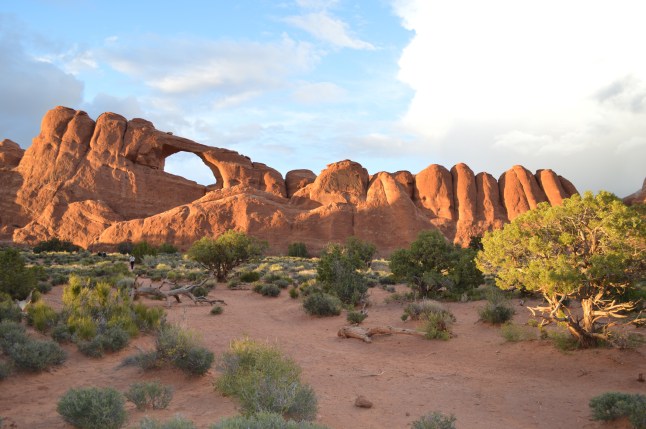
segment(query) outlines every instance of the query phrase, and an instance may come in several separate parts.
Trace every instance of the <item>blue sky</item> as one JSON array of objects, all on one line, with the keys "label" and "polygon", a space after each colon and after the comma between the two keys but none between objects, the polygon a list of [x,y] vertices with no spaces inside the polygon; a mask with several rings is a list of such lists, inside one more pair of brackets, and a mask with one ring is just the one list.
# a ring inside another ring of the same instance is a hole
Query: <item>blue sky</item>
[{"label": "blue sky", "polygon": [[[580,190],[608,189],[623,197],[639,188],[646,174],[646,61],[641,53],[646,30],[640,18],[646,15],[646,7],[636,0],[592,1],[452,0],[385,0],[185,1],[181,2],[58,0],[21,0],[0,4],[0,138],[10,138],[26,148],[37,134],[43,113],[59,104],[87,111],[94,118],[106,111],[151,120],[157,128],[212,146],[233,149],[284,173],[292,169],[307,168],[317,173],[329,163],[348,158],[359,162],[371,172],[406,170],[416,173],[433,162],[449,167],[463,161],[477,171],[489,171],[496,177],[516,163],[533,170],[547,167],[572,180]],[[167,160],[166,170],[205,183],[214,181],[195,156],[181,154]]]}]

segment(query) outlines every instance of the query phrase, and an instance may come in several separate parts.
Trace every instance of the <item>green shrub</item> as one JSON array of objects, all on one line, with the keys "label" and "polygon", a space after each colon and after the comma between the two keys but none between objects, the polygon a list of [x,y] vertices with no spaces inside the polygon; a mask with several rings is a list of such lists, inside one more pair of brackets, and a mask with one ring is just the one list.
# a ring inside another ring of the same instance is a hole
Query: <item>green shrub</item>
[{"label": "green shrub", "polygon": [[240,273],[239,277],[238,277],[241,282],[248,283],[252,283],[258,281],[260,278],[260,273],[256,271],[245,271],[241,273]]},{"label": "green shrub", "polygon": [[548,337],[556,348],[561,351],[564,352],[576,350],[580,347],[580,345],[576,338],[574,338],[571,334],[557,331],[551,331],[548,333]]},{"label": "green shrub", "polygon": [[125,400],[122,394],[116,390],[111,388],[100,388],[92,387],[90,388],[69,389],[65,394],[58,402],[57,410],[63,419],[75,427],[81,429],[116,429],[120,428],[125,424],[126,420]]},{"label": "green shrub", "polygon": [[[8,362],[0,361],[0,381],[6,379],[10,374],[12,369],[12,365]],[[2,427],[0,424],[0,428]]]},{"label": "green shrub", "polygon": [[122,363],[123,366],[128,366],[132,365],[140,368],[145,371],[157,368],[161,365],[156,351],[150,351],[148,352],[141,352],[131,356],[125,358]]},{"label": "green shrub", "polygon": [[487,302],[485,306],[479,309],[480,320],[492,324],[501,324],[511,320],[515,312],[511,305],[502,292],[497,289],[493,289],[487,292]]},{"label": "green shrub", "polygon": [[20,255],[19,251],[13,248],[9,248],[4,250],[0,251],[0,294],[4,293],[9,295],[13,299],[24,300],[37,286],[37,269],[26,267],[24,258]]},{"label": "green shrub", "polygon": [[0,347],[5,353],[9,353],[10,348],[15,345],[27,342],[29,339],[26,334],[25,327],[18,323],[10,320],[0,321]]},{"label": "green shrub", "polygon": [[77,252],[83,249],[81,247],[76,245],[69,241],[61,240],[57,238],[53,238],[46,241],[41,241],[33,248],[33,252],[37,254],[43,252]]},{"label": "green shrub", "polygon": [[57,324],[59,317],[55,310],[42,301],[27,306],[27,322],[40,332],[45,332],[51,329]]},{"label": "green shrub", "polygon": [[260,289],[259,292],[261,295],[271,297],[276,297],[280,295],[281,290],[279,286],[269,283],[271,284],[263,284]]},{"label": "green shrub", "polygon": [[438,412],[434,412],[427,415],[423,416],[418,420],[412,423],[412,429],[455,429],[454,423],[457,419],[452,415],[448,417]]},{"label": "green shrub", "polygon": [[9,350],[9,354],[15,365],[19,369],[30,371],[40,371],[56,365],[62,364],[65,360],[67,356],[65,351],[55,342],[48,340],[30,340],[13,345]]},{"label": "green shrub", "polygon": [[349,311],[347,314],[347,321],[353,324],[359,324],[363,322],[368,315],[366,313],[354,311]]},{"label": "green shrub", "polygon": [[210,311],[210,314],[215,315],[219,315],[223,313],[224,312],[224,308],[221,306],[216,304],[216,305],[213,306]]},{"label": "green shrub", "polygon": [[159,253],[166,254],[173,254],[178,253],[178,249],[176,247],[169,243],[162,243],[164,244],[160,245],[157,249]]},{"label": "green shrub", "polygon": [[130,338],[127,332],[118,326],[107,327],[102,333],[97,335],[89,341],[78,341],[77,344],[79,351],[89,357],[102,357],[105,352],[114,352],[123,349],[128,343]]},{"label": "green shrub", "polygon": [[293,257],[306,258],[310,257],[309,256],[307,249],[306,244],[302,242],[293,242],[295,243],[290,243],[288,246],[288,256]]},{"label": "green shrub", "polygon": [[214,353],[207,349],[202,347],[191,347],[186,353],[184,357],[175,361],[174,365],[185,372],[192,375],[199,376],[206,374],[212,365],[214,360]]},{"label": "green shrub", "polygon": [[295,299],[297,299],[299,296],[299,292],[297,287],[294,287],[289,290],[289,294],[290,298]]},{"label": "green shrub", "polygon": [[440,303],[438,301],[423,299],[423,300],[411,302],[404,308],[404,314],[407,314],[411,320],[423,320],[428,319],[430,315],[441,314],[454,322],[455,320],[454,316]]},{"label": "green shrub", "polygon": [[169,404],[173,396],[173,388],[170,386],[161,384],[157,381],[145,382],[134,383],[130,385],[128,390],[125,394],[125,398],[134,404],[138,410],[143,410],[147,408],[158,409],[165,409]]},{"label": "green shrub", "polygon": [[144,259],[144,257],[148,255],[152,256],[156,256],[158,252],[157,248],[145,241],[134,243],[131,254],[135,257],[137,263],[141,263]]},{"label": "green shrub", "polygon": [[136,429],[197,429],[193,422],[181,416],[177,415],[171,419],[164,422],[159,422],[153,419],[146,417],[140,421],[139,426],[136,427]]},{"label": "green shrub", "polygon": [[127,254],[131,254],[134,246],[132,242],[130,241],[126,241],[118,243],[116,248],[119,253],[124,255]]},{"label": "green shrub", "polygon": [[194,334],[183,330],[179,327],[175,325],[167,325],[159,331],[156,342],[156,355],[159,360],[173,365],[192,375],[203,375],[208,371],[214,361],[214,356],[212,352],[204,348],[199,346]]},{"label": "green shrub", "polygon": [[267,412],[261,412],[247,416],[237,416],[225,419],[216,424],[211,425],[209,429],[326,429],[326,427],[318,425],[314,423],[303,421],[285,420],[280,414]]},{"label": "green shrub", "polygon": [[501,334],[506,341],[511,342],[516,342],[537,339],[536,330],[530,327],[526,327],[507,322],[501,326]]},{"label": "green shrub", "polygon": [[316,416],[317,404],[315,394],[309,386],[300,383],[300,368],[292,359],[284,357],[277,348],[255,342],[246,338],[233,341],[230,346],[230,350],[224,353],[217,368],[223,373],[216,381],[216,386],[223,394],[237,397],[241,403],[242,409],[245,414],[251,414],[264,411],[277,413],[299,420],[313,420]]},{"label": "green shrub", "polygon": [[335,296],[325,293],[315,293],[307,296],[303,301],[303,306],[306,313],[311,315],[320,316],[335,316],[340,314],[342,307],[341,301]]},{"label": "green shrub", "polygon": [[451,313],[443,312],[438,313],[427,314],[423,329],[426,339],[436,339],[447,340],[451,338],[451,332],[450,327],[455,319]]},{"label": "green shrub", "polygon": [[330,244],[322,253],[317,268],[318,279],[322,284],[325,292],[335,295],[345,304],[354,305],[358,304],[364,297],[368,287],[364,276],[356,270],[364,267],[364,262],[348,253],[348,249],[336,244]]},{"label": "green shrub", "polygon": [[593,420],[611,421],[623,417],[627,417],[635,429],[646,429],[646,396],[639,394],[631,394],[615,392],[608,392],[591,399],[589,405],[592,411],[592,416]]},{"label": "green shrub", "polygon": [[22,318],[22,313],[20,309],[14,302],[9,299],[4,301],[0,301],[0,322],[4,320],[20,322]]}]

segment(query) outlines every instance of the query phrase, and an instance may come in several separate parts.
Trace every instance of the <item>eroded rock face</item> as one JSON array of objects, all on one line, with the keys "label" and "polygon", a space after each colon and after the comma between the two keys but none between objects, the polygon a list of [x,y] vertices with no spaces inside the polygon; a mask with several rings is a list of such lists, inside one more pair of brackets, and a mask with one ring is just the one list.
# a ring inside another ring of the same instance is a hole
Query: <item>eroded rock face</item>
[{"label": "eroded rock face", "polygon": [[[474,174],[466,164],[457,164],[450,169],[434,164],[414,175],[407,171],[380,172],[371,176],[360,164],[347,160],[330,164],[317,176],[309,170],[292,170],[283,178],[278,171],[230,150],[210,147],[155,129],[152,123],[143,119],[128,120],[117,114],[107,112],[94,121],[84,112],[58,106],[43,117],[40,134],[25,153],[14,143],[5,139],[0,146],[0,239],[29,244],[53,237],[72,241],[81,246],[99,248],[112,246],[124,240],[145,240],[157,244],[168,242],[184,248],[205,235],[216,236],[230,229],[236,229],[268,241],[271,253],[284,254],[291,242],[304,241],[312,253],[319,252],[329,241],[342,241],[352,235],[374,243],[383,255],[409,244],[421,230],[437,228],[455,242],[466,244],[472,236],[500,226],[544,200],[556,205],[577,191],[572,184],[550,170],[540,170],[534,175],[519,165],[504,173],[498,181],[487,173]],[[207,187],[163,171],[165,158],[178,152],[190,152],[199,157],[213,172],[213,184]]]},{"label": "eroded rock face", "polygon": [[645,178],[641,189],[634,193],[628,196],[623,199],[624,203],[629,205],[636,204],[646,204],[646,178]]}]

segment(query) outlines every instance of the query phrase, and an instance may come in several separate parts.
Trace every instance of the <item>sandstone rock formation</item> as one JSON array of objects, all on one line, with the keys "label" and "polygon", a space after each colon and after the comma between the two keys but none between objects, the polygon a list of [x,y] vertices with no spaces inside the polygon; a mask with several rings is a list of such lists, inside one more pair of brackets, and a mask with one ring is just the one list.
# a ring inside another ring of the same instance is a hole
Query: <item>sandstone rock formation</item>
[{"label": "sandstone rock formation", "polygon": [[646,204],[646,178],[645,178],[641,189],[634,193],[628,196],[623,199],[624,203],[629,205],[642,203],[640,204]]},{"label": "sandstone rock formation", "polygon": [[[84,247],[106,248],[125,240],[146,240],[158,244],[168,241],[184,249],[204,235],[218,235],[231,227],[268,241],[272,253],[285,253],[289,243],[303,241],[314,254],[330,241],[341,241],[352,235],[373,242],[383,255],[414,240],[421,229],[439,228],[450,240],[464,244],[473,236],[500,226],[541,202],[557,204],[577,191],[572,184],[550,170],[539,170],[535,175],[521,166],[514,166],[497,180],[488,173],[475,174],[466,164],[458,164],[449,169],[433,164],[415,175],[407,171],[370,173],[358,163],[348,160],[330,164],[317,176],[309,170],[292,170],[284,178],[278,171],[230,150],[210,147],[155,129],[152,123],[142,119],[129,120],[117,114],[107,112],[94,121],[84,112],[57,106],[43,117],[40,133],[24,153],[15,143],[5,139],[0,146],[0,240],[29,244],[53,237],[72,241]],[[197,155],[213,172],[214,184],[207,186],[164,172],[165,158],[178,152],[188,152]]]}]

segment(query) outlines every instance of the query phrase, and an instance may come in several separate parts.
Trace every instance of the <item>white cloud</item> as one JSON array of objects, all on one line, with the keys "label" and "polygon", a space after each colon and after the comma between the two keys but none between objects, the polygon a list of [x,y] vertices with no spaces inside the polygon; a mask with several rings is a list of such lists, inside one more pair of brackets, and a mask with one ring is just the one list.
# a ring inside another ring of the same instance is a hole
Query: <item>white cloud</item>
[{"label": "white cloud", "polygon": [[376,48],[370,43],[353,36],[350,32],[348,24],[341,20],[328,14],[325,10],[319,11],[302,15],[292,16],[285,18],[286,22],[309,33],[316,38],[337,47],[361,50],[373,50]]},{"label": "white cloud", "polygon": [[438,152],[456,162],[463,161],[483,165],[490,170],[501,171],[519,162],[531,169],[550,168],[571,179],[582,189],[608,189],[626,195],[640,185],[645,175],[646,148],[635,141],[646,134],[646,57],[640,54],[646,33],[642,18],[646,12],[646,4],[632,0],[618,0],[612,3],[586,0],[527,2],[511,0],[459,0],[448,2],[433,0],[395,0],[393,4],[405,27],[416,33],[401,55],[399,79],[416,91],[402,122]]},{"label": "white cloud", "polygon": [[314,83],[302,83],[293,92],[292,97],[299,103],[312,105],[317,104],[339,103],[345,100],[347,95],[345,90],[339,86],[331,82],[316,82]]}]

